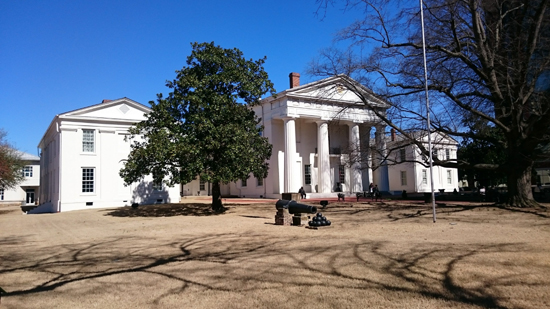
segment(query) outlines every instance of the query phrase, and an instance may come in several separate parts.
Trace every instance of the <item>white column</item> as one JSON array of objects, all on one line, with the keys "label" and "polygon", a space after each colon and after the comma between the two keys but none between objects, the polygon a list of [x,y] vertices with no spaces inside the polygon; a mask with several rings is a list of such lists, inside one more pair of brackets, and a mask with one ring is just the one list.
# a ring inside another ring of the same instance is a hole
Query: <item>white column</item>
[{"label": "white column", "polygon": [[362,178],[361,163],[360,140],[359,125],[356,123],[349,123],[349,145],[351,149],[350,154],[351,163],[350,170],[350,190],[353,194],[353,192],[362,192]]},{"label": "white column", "polygon": [[325,121],[317,122],[318,126],[317,143],[318,165],[318,193],[331,193],[330,165],[329,150],[329,140],[328,123]]},{"label": "white column", "polygon": [[285,118],[284,121],[284,137],[285,143],[284,166],[284,193],[291,192],[297,192],[298,188],[294,188],[293,177],[293,168],[295,159],[296,149],[296,137],[295,122],[294,118]]},{"label": "white column", "polygon": [[372,171],[371,165],[372,167],[370,148],[370,142],[371,126],[365,124],[360,127],[361,141],[361,152],[362,160],[361,164],[362,172],[362,185],[364,191],[368,190],[370,182],[373,182]]},{"label": "white column", "polygon": [[377,184],[380,191],[389,191],[389,185],[388,168],[384,159],[387,154],[387,150],[386,141],[384,133],[385,125],[377,125],[376,128],[375,139],[377,151],[376,158],[375,160],[378,167],[377,172],[374,177],[375,179],[375,184]]}]

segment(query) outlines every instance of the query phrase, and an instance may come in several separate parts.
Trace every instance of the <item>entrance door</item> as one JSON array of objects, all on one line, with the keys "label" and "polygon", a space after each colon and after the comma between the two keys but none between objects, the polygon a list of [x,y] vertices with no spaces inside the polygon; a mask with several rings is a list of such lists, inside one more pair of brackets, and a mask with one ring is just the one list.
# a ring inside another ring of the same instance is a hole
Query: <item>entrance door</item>
[{"label": "entrance door", "polygon": [[26,203],[29,204],[34,204],[35,200],[35,190],[33,189],[26,189]]},{"label": "entrance door", "polygon": [[296,174],[292,176],[295,183],[292,184],[296,187],[290,188],[292,192],[298,192],[299,188],[303,186],[302,171],[302,166],[301,161],[296,161],[295,164],[293,171]]}]

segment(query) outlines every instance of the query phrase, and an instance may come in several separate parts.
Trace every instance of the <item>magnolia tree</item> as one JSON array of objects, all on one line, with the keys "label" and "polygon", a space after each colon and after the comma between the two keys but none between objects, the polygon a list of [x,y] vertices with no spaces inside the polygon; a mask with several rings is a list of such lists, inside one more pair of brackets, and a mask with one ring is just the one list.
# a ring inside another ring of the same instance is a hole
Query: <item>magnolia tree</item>
[{"label": "magnolia tree", "polygon": [[[548,155],[543,149],[550,141],[550,105],[549,101],[550,67],[550,19],[549,0],[429,0],[423,2],[425,30],[425,45],[422,40],[420,6],[418,1],[362,0],[319,0],[319,12],[325,12],[333,6],[341,5],[349,10],[363,10],[365,18],[355,21],[337,34],[341,42],[349,42],[346,49],[327,49],[311,63],[310,74],[323,75],[346,74],[361,82],[368,89],[372,89],[392,106],[385,115],[379,115],[383,121],[411,143],[417,143],[423,154],[428,154],[426,147],[414,140],[413,132],[426,130],[425,87],[423,46],[426,50],[428,86],[431,121],[430,131],[453,137],[458,141],[467,140],[499,149],[501,158],[487,162],[462,158],[449,160],[433,157],[434,164],[451,167],[492,171],[506,174],[508,193],[507,205],[521,207],[536,206],[531,192],[531,174],[533,163]],[[348,88],[357,93],[365,91],[350,84]],[[369,100],[362,100],[369,109]]]},{"label": "magnolia tree", "polygon": [[262,127],[260,121],[250,107],[256,105],[264,94],[276,92],[263,67],[266,58],[255,60],[246,60],[238,49],[224,49],[211,43],[194,43],[192,53],[187,59],[187,66],[177,72],[176,80],[166,82],[171,91],[166,98],[160,93],[156,102],[151,101],[152,111],[147,115],[147,119],[130,128],[131,137],[134,141],[128,159],[120,173],[127,185],[151,174],[157,183],[166,178],[169,185],[190,182],[198,177],[202,180],[212,183],[212,208],[216,211],[223,210],[220,185],[248,178],[251,173],[258,178],[266,178],[268,171],[267,160],[271,157],[272,146],[265,137],[261,136]]}]

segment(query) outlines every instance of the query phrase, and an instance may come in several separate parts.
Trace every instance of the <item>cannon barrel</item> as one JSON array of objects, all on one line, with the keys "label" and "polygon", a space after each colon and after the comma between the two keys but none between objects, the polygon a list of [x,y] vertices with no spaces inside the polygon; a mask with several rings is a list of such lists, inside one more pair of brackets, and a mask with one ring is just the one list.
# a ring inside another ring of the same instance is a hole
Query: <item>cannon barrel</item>
[{"label": "cannon barrel", "polygon": [[278,200],[276,203],[276,209],[280,210],[281,209],[288,209],[289,213],[291,214],[308,213],[313,214],[317,212],[317,208],[316,207],[303,204],[301,204],[293,200]]}]

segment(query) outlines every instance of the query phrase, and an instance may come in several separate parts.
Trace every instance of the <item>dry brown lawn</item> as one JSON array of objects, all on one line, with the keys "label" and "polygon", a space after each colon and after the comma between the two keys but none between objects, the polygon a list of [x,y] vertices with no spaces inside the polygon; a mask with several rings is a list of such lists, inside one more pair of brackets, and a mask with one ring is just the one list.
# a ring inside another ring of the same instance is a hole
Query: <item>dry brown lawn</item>
[{"label": "dry brown lawn", "polygon": [[87,210],[54,214],[22,215],[17,207],[0,207],[0,286],[9,294],[2,296],[0,308],[320,308],[550,308],[550,211],[506,209],[485,205],[449,205],[438,208],[437,222],[433,224],[430,206],[389,203],[332,203],[323,213],[334,225],[316,230],[274,225],[275,204],[230,204],[227,213],[216,215],[208,210],[209,205],[192,203],[141,207],[136,211],[130,208]]}]

